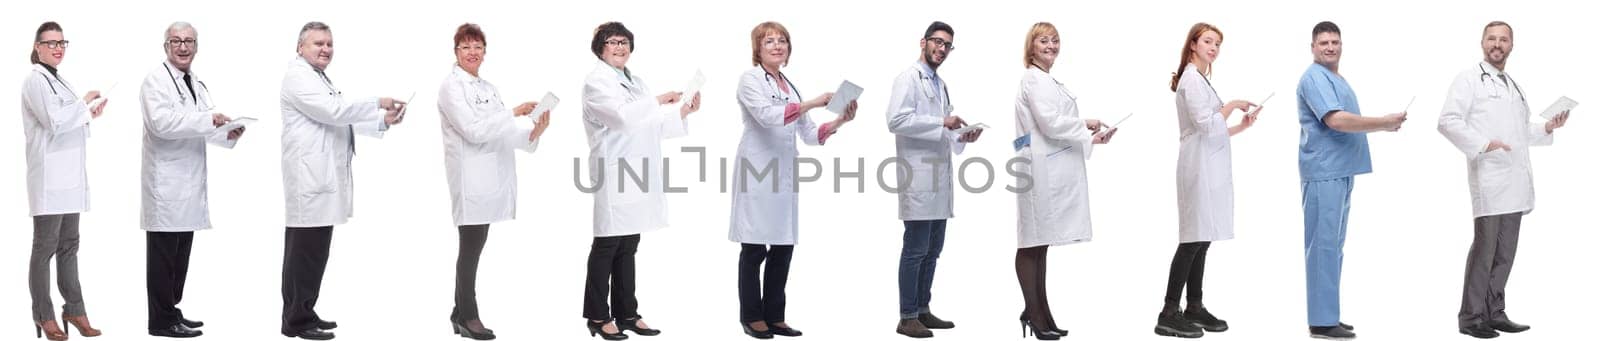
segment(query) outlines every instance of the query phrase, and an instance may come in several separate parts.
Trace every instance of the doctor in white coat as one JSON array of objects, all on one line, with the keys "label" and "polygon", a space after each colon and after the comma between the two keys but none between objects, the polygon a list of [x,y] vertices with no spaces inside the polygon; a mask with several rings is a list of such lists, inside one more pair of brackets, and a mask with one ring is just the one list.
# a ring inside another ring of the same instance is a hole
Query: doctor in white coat
[{"label": "doctor in white coat", "polygon": [[628,338],[621,330],[630,330],[639,335],[657,335],[661,331],[649,328],[640,318],[635,293],[635,256],[642,233],[657,230],[667,225],[663,162],[660,143],[665,139],[685,136],[687,132],[686,117],[699,109],[699,96],[683,102],[679,91],[652,96],[642,79],[625,66],[633,50],[634,34],[619,22],[608,22],[597,27],[591,42],[591,51],[599,60],[586,78],[583,91],[583,119],[590,150],[590,181],[595,184],[593,214],[594,238],[588,259],[583,314],[590,332],[611,341]]},{"label": "doctor in white coat", "polygon": [[207,192],[207,139],[216,136],[237,140],[245,130],[241,127],[224,134],[214,134],[217,128],[229,121],[229,117],[215,110],[208,88],[192,71],[191,66],[199,49],[196,29],[186,22],[175,22],[166,29],[164,39],[165,62],[151,70],[141,84],[141,108],[144,115],[144,132],[142,140],[141,193],[141,226],[146,232],[146,280],[149,335],[166,337],[193,337],[201,335],[202,322],[187,319],[177,306],[182,300],[195,231],[211,228]]},{"label": "doctor in white coat", "polygon": [[494,85],[478,76],[486,54],[486,36],[478,25],[469,23],[459,26],[454,37],[456,65],[441,85],[438,98],[447,182],[450,190],[454,223],[458,228],[459,240],[454,293],[455,305],[451,313],[451,322],[456,333],[472,339],[487,340],[495,338],[493,331],[485,327],[480,319],[475,288],[477,269],[490,224],[515,219],[517,198],[516,149],[530,153],[537,149],[539,138],[549,125],[548,111],[534,120],[517,119],[531,114],[538,102],[525,102],[507,109]]},{"label": "doctor in white coat", "polygon": [[1094,145],[1109,142],[1113,129],[1104,129],[1099,120],[1081,118],[1073,95],[1050,74],[1060,52],[1060,34],[1051,23],[1041,22],[1033,25],[1027,36],[1023,58],[1025,70],[1020,84],[1015,106],[1018,137],[1013,146],[1018,156],[1030,161],[1020,169],[1031,184],[1018,184],[1028,189],[1018,194],[1018,246],[1015,258],[1015,267],[1025,306],[1021,318],[1023,327],[1042,340],[1058,339],[1068,333],[1056,326],[1049,307],[1046,288],[1046,264],[1048,247],[1090,241],[1091,233],[1085,162]]},{"label": "doctor in white coat", "polygon": [[1466,156],[1474,220],[1474,239],[1467,258],[1461,306],[1458,316],[1459,333],[1482,338],[1495,337],[1499,332],[1518,333],[1530,328],[1512,321],[1506,316],[1504,293],[1515,257],[1522,217],[1534,209],[1534,191],[1529,147],[1552,145],[1554,130],[1564,126],[1569,113],[1563,112],[1543,124],[1531,123],[1529,107],[1521,87],[1505,70],[1507,60],[1513,48],[1513,30],[1507,23],[1497,21],[1487,24],[1482,34],[1483,61],[1461,72],[1452,83],[1439,118],[1438,130]]},{"label": "doctor in white coat", "polygon": [[314,311],[328,257],[333,225],[344,224],[353,214],[353,185],[351,162],[355,152],[354,139],[356,129],[380,131],[399,123],[405,103],[391,98],[374,98],[346,100],[324,72],[333,57],[333,41],[330,28],[321,22],[308,22],[300,31],[296,58],[288,63],[280,95],[280,104],[283,122],[282,139],[282,172],[285,193],[286,225],[282,295],[285,299],[280,332],[286,336],[317,340],[331,339],[335,335],[325,330],[336,328],[336,323],[324,320]]},{"label": "doctor in white coat", "polygon": [[53,304],[50,295],[50,259],[56,259],[57,283],[64,301],[62,319],[78,327],[81,335],[92,336],[100,333],[88,325],[78,273],[77,253],[79,245],[79,215],[90,208],[86,169],[86,141],[89,134],[89,122],[102,114],[105,102],[92,107],[87,104],[101,98],[99,91],[89,91],[81,98],[76,95],[74,88],[59,75],[57,68],[64,58],[68,43],[59,24],[46,21],[37,28],[31,59],[33,66],[22,86],[21,114],[26,141],[27,192],[34,230],[29,266],[28,285],[32,302],[32,317],[38,331],[47,334],[50,340],[65,340],[66,336],[56,322]]},{"label": "doctor in white coat", "polygon": [[794,248],[797,243],[799,227],[798,196],[794,187],[796,183],[795,164],[798,153],[797,144],[823,145],[840,127],[854,118],[856,104],[853,100],[842,115],[819,126],[808,115],[809,110],[827,106],[834,93],[825,93],[809,100],[803,100],[799,91],[780,68],[787,65],[791,54],[790,34],[784,26],[776,22],[763,22],[751,31],[752,64],[758,67],[746,72],[740,78],[737,96],[745,129],[738,147],[729,239],[740,244],[738,287],[740,303],[740,321],[746,334],[758,338],[770,338],[774,335],[800,336],[801,332],[785,322],[786,293],[785,289]]},{"label": "doctor in white coat", "polygon": [[899,217],[905,229],[898,273],[899,311],[898,333],[916,338],[932,337],[931,329],[953,329],[954,324],[934,316],[929,306],[934,271],[944,243],[946,221],[953,216],[953,200],[952,153],[960,154],[966,144],[976,140],[982,130],[974,130],[959,136],[951,131],[967,124],[959,117],[954,115],[945,81],[935,72],[954,48],[953,27],[937,20],[927,28],[919,44],[921,49],[917,63],[897,76],[893,84],[887,112],[887,126],[895,136],[897,158],[902,162],[897,168]]},{"label": "doctor in white coat", "polygon": [[[1176,174],[1179,227],[1179,242],[1171,262],[1162,310],[1158,316],[1155,333],[1162,336],[1200,337],[1206,332],[1222,332],[1228,330],[1227,323],[1211,314],[1202,303],[1202,286],[1207,253],[1212,241],[1233,239],[1233,185],[1231,169],[1231,137],[1253,125],[1261,107],[1247,101],[1237,100],[1224,103],[1209,82],[1213,64],[1220,52],[1223,36],[1219,29],[1207,23],[1197,23],[1188,31],[1178,68],[1170,83],[1170,90],[1176,92],[1176,109],[1180,143]],[[1227,121],[1237,111],[1247,111],[1238,125],[1228,126]],[[1179,308],[1186,286],[1188,295],[1186,307]]]}]

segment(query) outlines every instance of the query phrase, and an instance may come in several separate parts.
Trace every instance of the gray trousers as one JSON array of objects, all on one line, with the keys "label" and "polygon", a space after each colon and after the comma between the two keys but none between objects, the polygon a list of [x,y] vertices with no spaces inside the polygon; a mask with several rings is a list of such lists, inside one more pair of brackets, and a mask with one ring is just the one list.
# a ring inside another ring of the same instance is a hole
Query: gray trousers
[{"label": "gray trousers", "polygon": [[67,316],[86,316],[79,280],[77,254],[79,243],[79,213],[58,215],[42,215],[33,217],[34,232],[28,279],[29,289],[32,300],[33,319],[37,321],[55,320],[49,285],[51,276],[49,260],[54,256],[57,272],[57,284],[64,302],[63,314]]},{"label": "gray trousers", "polygon": [[1459,326],[1464,327],[1496,321],[1506,321],[1504,293],[1515,257],[1523,212],[1479,217],[1474,220],[1474,239],[1467,259],[1461,309],[1458,315]]}]

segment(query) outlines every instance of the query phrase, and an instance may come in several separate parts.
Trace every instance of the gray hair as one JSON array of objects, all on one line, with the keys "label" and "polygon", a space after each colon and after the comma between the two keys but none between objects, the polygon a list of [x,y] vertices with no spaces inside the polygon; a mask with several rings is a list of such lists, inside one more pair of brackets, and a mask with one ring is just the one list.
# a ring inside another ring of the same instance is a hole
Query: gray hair
[{"label": "gray hair", "polygon": [[170,37],[174,31],[183,30],[187,29],[188,30],[195,31],[197,36],[198,35],[197,31],[190,23],[182,21],[176,21],[169,25],[169,26],[164,32],[163,41]]},{"label": "gray hair", "polygon": [[306,39],[309,32],[314,30],[327,32],[331,32],[331,30],[327,24],[317,21],[312,21],[305,24],[300,31],[297,43],[297,47],[303,44]]}]

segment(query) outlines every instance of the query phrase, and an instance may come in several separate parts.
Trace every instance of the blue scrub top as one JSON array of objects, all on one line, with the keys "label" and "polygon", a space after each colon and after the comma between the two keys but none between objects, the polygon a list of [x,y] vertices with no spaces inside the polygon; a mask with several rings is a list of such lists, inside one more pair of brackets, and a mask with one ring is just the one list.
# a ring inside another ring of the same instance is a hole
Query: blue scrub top
[{"label": "blue scrub top", "polygon": [[1299,147],[1299,167],[1302,181],[1316,181],[1349,177],[1372,172],[1369,148],[1366,134],[1341,132],[1328,127],[1323,120],[1325,116],[1333,112],[1344,111],[1359,115],[1361,111],[1355,94],[1345,79],[1320,64],[1313,63],[1304,73],[1298,84],[1297,96],[1301,129]]}]

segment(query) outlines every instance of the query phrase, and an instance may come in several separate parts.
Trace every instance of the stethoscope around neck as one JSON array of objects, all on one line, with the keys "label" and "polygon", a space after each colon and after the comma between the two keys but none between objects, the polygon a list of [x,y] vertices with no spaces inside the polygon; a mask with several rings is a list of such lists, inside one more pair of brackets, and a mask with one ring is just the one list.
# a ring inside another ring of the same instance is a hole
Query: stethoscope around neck
[{"label": "stethoscope around neck", "polygon": [[[918,69],[919,77],[924,84],[924,88],[923,93],[930,98],[935,98],[935,92],[933,82],[933,78],[928,75],[922,70]],[[948,92],[948,87],[941,88],[944,94],[944,105],[948,106],[950,98]]]},{"label": "stethoscope around neck", "polygon": [[[771,99],[780,100],[786,102],[790,101],[791,97],[785,94],[778,88],[776,83],[774,80],[774,74],[770,72],[765,72],[765,77],[766,83],[772,92]],[[790,78],[780,72],[778,76],[782,78],[787,85],[794,98],[803,98],[800,94],[798,89],[794,84]]]},{"label": "stethoscope around neck", "polygon": [[[1526,102],[1525,95],[1517,84],[1508,76],[1505,76],[1502,74],[1509,87],[1507,88],[1515,88],[1521,101]],[[1482,64],[1479,65],[1481,71],[1480,76],[1480,80],[1491,84],[1495,84],[1492,76]]]},{"label": "stethoscope around neck", "polygon": [[[170,66],[163,64],[163,66],[166,70],[173,85],[180,95],[180,103],[187,101],[187,99],[183,99],[181,95],[183,92],[181,85],[176,82],[176,78]],[[200,90],[205,91],[209,99],[209,88],[201,81],[195,80],[194,82],[200,85]],[[197,106],[199,103],[198,93],[193,94]]]}]

